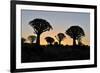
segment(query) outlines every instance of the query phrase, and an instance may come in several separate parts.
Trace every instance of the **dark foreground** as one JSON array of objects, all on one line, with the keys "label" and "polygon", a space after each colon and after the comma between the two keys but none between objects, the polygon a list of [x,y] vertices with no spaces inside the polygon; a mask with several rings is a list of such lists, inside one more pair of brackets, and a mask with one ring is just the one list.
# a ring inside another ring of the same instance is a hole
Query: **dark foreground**
[{"label": "dark foreground", "polygon": [[41,46],[37,46],[34,44],[30,44],[24,43],[23,45],[22,43],[21,61],[22,63],[29,62],[38,62],[53,61],[62,61],[67,60],[65,61],[70,60],[70,61],[73,60],[85,60],[90,59],[90,47],[88,46],[70,46],[56,45],[51,45]]}]

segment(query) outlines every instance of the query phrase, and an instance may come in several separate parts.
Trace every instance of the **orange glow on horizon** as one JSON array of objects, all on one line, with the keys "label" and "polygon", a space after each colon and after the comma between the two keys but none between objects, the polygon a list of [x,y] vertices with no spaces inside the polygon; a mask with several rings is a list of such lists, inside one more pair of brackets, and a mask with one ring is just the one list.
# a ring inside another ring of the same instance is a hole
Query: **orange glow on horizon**
[{"label": "orange glow on horizon", "polygon": [[[50,37],[54,38],[55,42],[59,42],[58,41],[55,37],[56,34],[57,36],[58,32],[48,31],[43,33],[42,33],[40,37],[40,44],[43,45],[47,45],[47,43],[45,39],[45,38],[49,36]],[[62,40],[61,44],[66,45],[73,45],[73,39],[71,38],[65,34],[66,38],[63,40]],[[89,38],[88,40],[85,36],[83,39],[82,37],[82,43],[86,45],[90,45],[90,43]],[[28,36],[25,35],[30,35],[26,33],[25,32],[24,37],[26,40]],[[34,35],[34,34],[33,33],[33,35]],[[36,35],[36,34],[35,33],[35,35]]]}]

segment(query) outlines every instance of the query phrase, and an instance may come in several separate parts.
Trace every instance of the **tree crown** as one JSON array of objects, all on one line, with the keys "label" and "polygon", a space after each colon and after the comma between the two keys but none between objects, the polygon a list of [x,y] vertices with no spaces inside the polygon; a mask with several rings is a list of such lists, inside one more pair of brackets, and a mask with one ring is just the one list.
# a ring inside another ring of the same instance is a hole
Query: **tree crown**
[{"label": "tree crown", "polygon": [[85,36],[84,30],[79,26],[71,26],[65,33],[71,37],[72,38],[77,39],[81,37],[81,36]]},{"label": "tree crown", "polygon": [[49,22],[46,21],[46,20],[38,18],[37,18],[29,22],[29,23],[33,28],[36,34],[41,33],[46,31],[50,31],[48,30],[53,29],[51,25],[50,26]]}]

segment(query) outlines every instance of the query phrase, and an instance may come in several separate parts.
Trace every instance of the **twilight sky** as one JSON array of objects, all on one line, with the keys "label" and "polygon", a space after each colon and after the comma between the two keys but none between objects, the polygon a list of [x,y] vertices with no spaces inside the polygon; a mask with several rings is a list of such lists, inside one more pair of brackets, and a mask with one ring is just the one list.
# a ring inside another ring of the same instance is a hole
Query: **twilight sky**
[{"label": "twilight sky", "polygon": [[[62,12],[48,11],[44,11],[28,10],[21,10],[21,26],[22,26],[21,28],[22,32],[21,30],[22,38],[23,36],[26,40],[28,36],[31,35],[37,35],[33,33],[35,32],[34,31],[33,29],[29,24],[30,21],[36,18],[39,18],[44,19],[50,23],[50,24],[53,28],[53,30],[47,31],[43,33],[42,33],[40,41],[40,44],[47,44],[44,38],[48,36],[52,37],[56,40],[54,41],[58,41],[55,39],[55,35],[57,35],[59,33],[64,33],[66,36],[66,37],[61,43],[65,45],[72,45],[73,41],[72,38],[71,38],[67,35],[65,33],[65,32],[70,26],[77,25],[81,27],[81,29],[82,27],[85,33],[85,36],[82,40],[83,43],[87,45],[91,44],[90,43],[90,14],[88,13],[84,13],[80,12],[82,13],[76,12],[78,13],[74,12]],[[27,41],[28,43],[28,40]]]}]

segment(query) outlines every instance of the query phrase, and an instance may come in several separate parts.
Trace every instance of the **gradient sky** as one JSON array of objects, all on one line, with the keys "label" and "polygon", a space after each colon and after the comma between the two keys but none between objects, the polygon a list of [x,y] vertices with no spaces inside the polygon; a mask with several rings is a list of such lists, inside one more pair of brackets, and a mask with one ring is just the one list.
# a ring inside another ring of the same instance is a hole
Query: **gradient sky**
[{"label": "gradient sky", "polygon": [[22,34],[22,38],[23,36],[26,40],[28,36],[31,35],[37,35],[33,33],[35,32],[34,31],[33,28],[29,25],[29,21],[30,21],[36,18],[39,18],[47,20],[50,24],[51,26],[52,24],[53,30],[47,31],[43,33],[42,33],[40,41],[40,44],[47,44],[47,42],[43,39],[48,36],[49,36],[54,38],[55,40],[56,41],[57,41],[54,36],[58,34],[59,33],[64,33],[66,36],[66,37],[62,42],[62,44],[67,45],[72,45],[73,41],[72,38],[71,38],[67,35],[65,33],[65,32],[70,26],[77,25],[83,28],[84,32],[85,32],[85,36],[82,40],[83,43],[87,45],[91,44],[90,43],[90,14],[88,13],[84,13],[80,12],[82,13],[76,12],[62,12],[48,11],[44,11],[28,10],[21,10],[21,17],[22,21],[21,19],[22,28],[21,26],[22,30],[21,28],[22,32],[21,30]]}]

